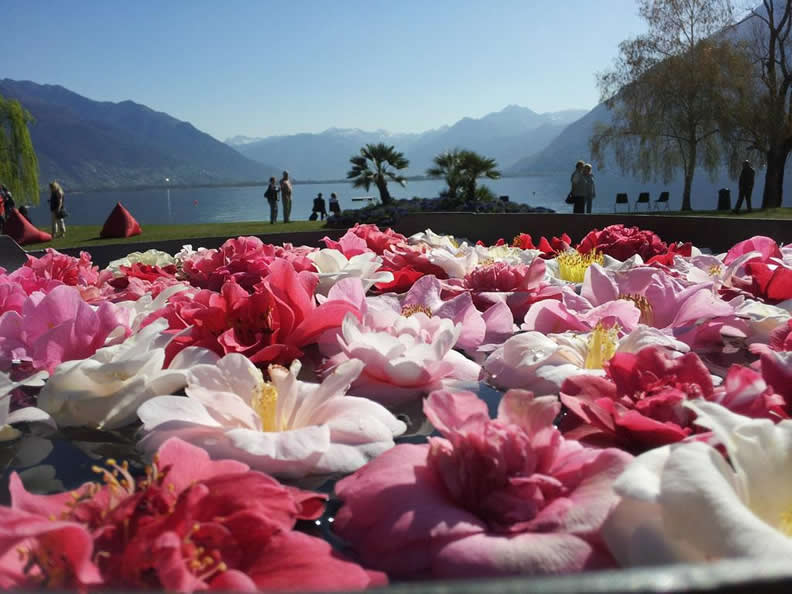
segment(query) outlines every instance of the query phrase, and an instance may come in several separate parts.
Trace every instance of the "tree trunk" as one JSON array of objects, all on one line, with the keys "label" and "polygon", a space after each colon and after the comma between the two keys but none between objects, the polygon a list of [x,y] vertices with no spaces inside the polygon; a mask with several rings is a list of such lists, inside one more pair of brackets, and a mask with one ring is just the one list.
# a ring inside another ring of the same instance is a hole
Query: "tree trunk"
[{"label": "tree trunk", "polygon": [[392,199],[389,193],[386,181],[382,180],[383,181],[377,181],[376,184],[378,188],[380,194],[380,198],[383,205],[391,204]]},{"label": "tree trunk", "polygon": [[681,211],[692,211],[691,200],[691,190],[693,177],[693,173],[692,171],[688,173],[685,173],[684,180],[683,195],[682,200]]},{"label": "tree trunk", "polygon": [[776,148],[768,152],[767,157],[767,165],[763,195],[762,208],[777,208],[781,207],[783,199],[783,192],[784,170],[787,157],[787,152],[780,148]]}]

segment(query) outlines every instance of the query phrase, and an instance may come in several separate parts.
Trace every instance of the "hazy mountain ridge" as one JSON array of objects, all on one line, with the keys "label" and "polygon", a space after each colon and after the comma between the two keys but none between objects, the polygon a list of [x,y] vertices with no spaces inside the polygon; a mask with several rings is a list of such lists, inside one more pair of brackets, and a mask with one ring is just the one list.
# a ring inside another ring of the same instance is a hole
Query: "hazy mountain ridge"
[{"label": "hazy mountain ridge", "polygon": [[39,159],[41,185],[52,179],[58,179],[70,189],[111,188],[162,184],[167,177],[174,183],[218,183],[263,180],[280,169],[250,160],[225,144],[198,130],[191,124],[132,101],[112,102],[93,101],[58,85],[41,85],[33,82],[4,79],[0,81],[0,94],[8,98],[18,99],[36,120],[30,127],[32,139]]},{"label": "hazy mountain ridge", "polygon": [[411,161],[407,175],[422,175],[431,164],[433,157],[443,151],[458,147],[471,149],[496,159],[502,169],[514,163],[523,155],[541,150],[571,122],[585,114],[586,110],[568,110],[539,114],[525,107],[511,105],[498,112],[488,114],[480,118],[464,118],[450,126],[445,126],[419,133],[391,133],[385,130],[367,131],[356,129],[330,128],[320,133],[307,133],[269,137],[253,142],[239,144],[233,139],[227,140],[244,155],[255,160],[283,163],[296,179],[341,179],[349,168],[349,157],[358,153],[361,146],[368,143],[383,142],[394,145]]}]

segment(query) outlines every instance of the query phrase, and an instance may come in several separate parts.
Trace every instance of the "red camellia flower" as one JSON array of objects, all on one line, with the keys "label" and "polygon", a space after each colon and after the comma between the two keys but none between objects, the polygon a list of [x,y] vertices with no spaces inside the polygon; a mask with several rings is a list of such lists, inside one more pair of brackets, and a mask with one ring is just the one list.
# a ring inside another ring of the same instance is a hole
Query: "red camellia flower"
[{"label": "red camellia flower", "polygon": [[692,253],[692,245],[691,241],[686,243],[673,243],[668,246],[668,250],[665,254],[661,254],[651,257],[647,262],[648,265],[672,266],[674,261],[674,256],[691,257]]},{"label": "red camellia flower", "polygon": [[315,519],[322,514],[324,496],[281,485],[274,479],[231,460],[211,461],[205,451],[175,438],[164,443],[144,479],[132,478],[126,465],[108,459],[109,470],[94,468],[103,475],[104,484],[88,483],[74,491],[50,496],[28,494],[15,473],[10,479],[11,507],[3,510],[3,545],[0,549],[0,587],[5,589],[32,588],[85,589],[90,587],[184,591],[205,590],[357,589],[384,582],[384,576],[369,572],[335,554],[325,541],[292,530],[298,519]]},{"label": "red camellia flower", "polygon": [[565,233],[559,238],[555,237],[548,241],[543,235],[540,239],[538,246],[533,243],[531,234],[521,233],[512,240],[512,247],[517,247],[523,249],[540,250],[542,253],[542,257],[554,257],[557,252],[564,252],[570,248],[572,241],[570,237]]},{"label": "red camellia flower", "polygon": [[697,355],[690,353],[673,359],[662,349],[648,346],[637,353],[616,353],[605,366],[606,376],[582,375],[570,377],[561,386],[561,400],[579,423],[566,433],[569,437],[592,443],[617,444],[631,452],[642,451],[684,439],[693,432],[694,413],[682,405],[685,400],[697,398],[713,399],[714,388],[709,371]]},{"label": "red camellia flower", "polygon": [[748,290],[756,297],[768,303],[775,304],[792,298],[792,269],[776,262],[765,262],[757,260],[751,260],[745,266],[746,270],[752,278],[752,286]]},{"label": "red camellia flower", "polygon": [[301,347],[311,343],[326,330],[340,326],[346,313],[352,313],[359,318],[360,314],[356,307],[346,302],[331,300],[317,306],[314,294],[318,279],[315,273],[305,271],[298,273],[290,263],[277,258],[270,265],[269,275],[255,286],[252,295],[233,281],[224,282],[219,293],[205,289],[193,295],[174,295],[162,314],[169,321],[172,332],[194,326],[187,334],[176,336],[167,347],[169,360],[182,349],[188,346],[199,346],[210,349],[222,356],[232,352],[244,354],[257,364],[278,363],[287,364],[302,355]]},{"label": "red camellia flower", "polygon": [[627,259],[636,254],[640,255],[642,259],[646,261],[657,255],[663,254],[668,251],[667,245],[652,231],[639,229],[638,227],[626,227],[621,224],[608,226],[602,230],[594,230],[588,233],[576,248],[582,253],[588,253],[595,249],[600,252],[622,261]]},{"label": "red camellia flower", "polygon": [[[675,358],[665,350],[648,346],[637,353],[616,353],[605,366],[606,376],[580,375],[568,378],[561,387],[561,399],[572,415],[564,423],[567,435],[585,442],[620,446],[632,452],[639,452],[678,441],[703,430],[694,424],[696,414],[683,405],[686,400],[703,399],[716,402],[739,414],[755,418],[767,418],[777,421],[788,416],[787,400],[764,374],[740,365],[732,365],[721,386],[714,387],[710,373],[697,354],[689,353]],[[777,367],[768,366],[767,376],[772,376]]]},{"label": "red camellia flower", "polygon": [[380,271],[388,271],[392,273],[394,278],[391,282],[385,283],[379,283],[375,284],[375,289],[379,292],[405,293],[414,285],[416,281],[426,274],[409,266],[395,270],[391,270],[387,268],[381,268]]}]

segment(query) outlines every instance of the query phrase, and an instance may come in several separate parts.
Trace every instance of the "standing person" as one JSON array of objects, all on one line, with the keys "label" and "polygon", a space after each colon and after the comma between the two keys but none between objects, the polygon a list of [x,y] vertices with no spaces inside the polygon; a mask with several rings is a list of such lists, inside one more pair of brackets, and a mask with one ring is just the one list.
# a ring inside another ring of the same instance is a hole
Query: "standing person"
[{"label": "standing person", "polygon": [[755,171],[751,165],[750,161],[744,160],[743,167],[739,179],[739,196],[734,210],[733,211],[734,214],[739,214],[739,210],[744,198],[746,202],[747,210],[750,214],[752,210],[751,203],[751,198],[755,177]]},{"label": "standing person", "polygon": [[585,211],[587,214],[591,214],[592,202],[596,195],[594,179],[592,172],[592,164],[586,163],[583,168],[583,177],[586,182],[585,207]]},{"label": "standing person", "polygon": [[277,188],[275,177],[270,177],[268,187],[264,194],[269,204],[270,210],[270,223],[273,224],[277,221],[278,207],[278,186]]},{"label": "standing person", "polygon": [[289,223],[292,203],[292,184],[289,178],[289,174],[287,171],[283,171],[283,176],[280,182],[280,189],[283,208],[283,217],[285,223]]},{"label": "standing person", "polygon": [[588,184],[583,174],[583,170],[585,163],[582,161],[577,161],[575,170],[571,176],[571,189],[570,193],[573,200],[573,213],[580,214],[584,213]]},{"label": "standing person", "polygon": [[65,209],[65,198],[63,190],[57,181],[53,181],[49,184],[50,192],[50,207],[52,222],[52,235],[54,238],[61,237],[65,237],[66,232],[65,219],[66,214]]},{"label": "standing person", "polygon": [[327,217],[326,205],[321,191],[314,200],[312,210],[311,220],[316,220],[317,216],[320,216],[322,221]]},{"label": "standing person", "polygon": [[331,193],[331,196],[329,200],[329,207],[331,212],[335,215],[340,215],[341,210],[340,208],[340,204],[337,197],[336,193]]}]

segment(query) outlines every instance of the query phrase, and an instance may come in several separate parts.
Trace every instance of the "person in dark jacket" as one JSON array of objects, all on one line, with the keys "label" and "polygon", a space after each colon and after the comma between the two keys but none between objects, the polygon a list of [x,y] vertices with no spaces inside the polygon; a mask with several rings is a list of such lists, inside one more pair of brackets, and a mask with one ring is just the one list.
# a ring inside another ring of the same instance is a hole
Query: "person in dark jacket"
[{"label": "person in dark jacket", "polygon": [[570,192],[573,197],[573,213],[581,214],[585,212],[586,196],[589,190],[589,185],[587,180],[584,176],[583,170],[585,163],[582,161],[577,161],[575,170],[571,176],[571,190]]},{"label": "person in dark jacket", "polygon": [[336,193],[332,193],[329,202],[329,208],[331,212],[335,215],[340,215],[341,211],[339,201]]},{"label": "person in dark jacket", "polygon": [[268,187],[264,194],[264,195],[268,202],[270,209],[270,223],[273,224],[277,221],[278,207],[278,195],[279,189],[276,184],[275,177],[270,177]]},{"label": "person in dark jacket", "polygon": [[316,220],[317,216],[320,216],[322,221],[327,217],[326,204],[321,192],[317,196],[313,201],[312,213],[311,220]]},{"label": "person in dark jacket", "polygon": [[739,196],[734,210],[734,214],[739,214],[740,206],[745,198],[748,213],[752,211],[751,202],[751,198],[755,177],[755,171],[748,160],[744,160],[743,167],[739,179]]},{"label": "person in dark jacket", "polygon": [[66,215],[64,191],[57,181],[53,181],[49,184],[50,192],[50,198],[49,202],[52,222],[52,238],[65,237],[66,233],[65,219]]}]

